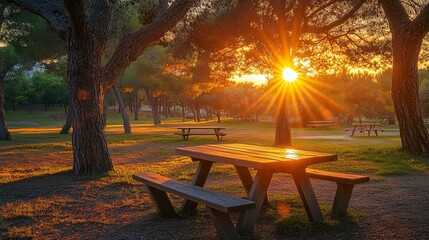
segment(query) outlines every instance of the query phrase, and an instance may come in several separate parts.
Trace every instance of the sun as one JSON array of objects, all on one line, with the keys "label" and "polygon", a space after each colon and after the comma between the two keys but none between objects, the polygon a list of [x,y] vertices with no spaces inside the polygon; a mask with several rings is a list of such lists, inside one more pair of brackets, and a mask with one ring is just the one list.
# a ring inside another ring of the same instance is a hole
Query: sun
[{"label": "sun", "polygon": [[282,76],[285,81],[288,82],[292,82],[296,81],[299,74],[295,71],[292,69],[288,67],[284,69],[283,72]]}]

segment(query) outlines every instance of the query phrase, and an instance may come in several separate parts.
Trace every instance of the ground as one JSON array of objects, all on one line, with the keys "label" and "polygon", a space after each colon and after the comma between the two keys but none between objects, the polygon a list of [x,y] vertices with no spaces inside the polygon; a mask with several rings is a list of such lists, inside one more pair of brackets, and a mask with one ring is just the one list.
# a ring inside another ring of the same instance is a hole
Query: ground
[{"label": "ground", "polygon": [[[123,137],[119,135],[114,139],[110,140],[109,145],[116,171],[106,176],[76,177],[71,171],[71,151],[69,143],[56,135],[57,128],[47,128],[43,129],[45,139],[37,143],[24,143],[16,145],[0,145],[0,239],[217,239],[216,231],[207,212],[201,207],[196,217],[184,216],[171,219],[159,218],[142,184],[131,180],[131,173],[139,171],[152,171],[187,182],[192,176],[196,165],[187,158],[174,155],[174,147],[205,143],[216,143],[214,136],[196,137],[186,141],[181,141],[179,136],[171,135],[175,129],[173,125],[153,128],[144,128],[141,136],[135,128],[134,135]],[[302,211],[296,189],[290,176],[286,174],[275,174],[268,193],[271,204],[264,211],[264,215],[260,217],[253,234],[242,236],[243,239],[429,239],[429,176],[428,171],[410,173],[396,176],[380,175],[365,169],[373,166],[368,162],[358,160],[346,162],[354,166],[361,164],[361,168],[352,168],[357,172],[362,171],[371,176],[371,182],[357,185],[354,190],[350,205],[350,214],[347,218],[338,220],[327,219],[328,223],[319,227],[300,219],[295,223],[292,216]],[[216,166],[210,174],[206,187],[244,196],[244,192],[233,170],[227,166]],[[355,144],[360,141],[367,141],[366,137],[350,138],[342,131],[328,132],[317,130],[311,133],[298,131],[294,133],[294,141],[318,141],[341,141],[341,144]],[[336,187],[335,183],[317,180],[311,180],[324,214],[328,217]],[[253,130],[239,129],[229,129],[224,141],[255,141]],[[272,130],[265,132],[259,132],[257,140],[263,142],[272,138]],[[20,131],[24,134],[34,134],[42,130],[22,129],[11,129],[15,135]],[[109,128],[107,132],[112,133],[122,128],[118,126]],[[371,141],[390,141],[388,139],[373,137]],[[181,199],[174,197],[174,205],[179,206]]]}]

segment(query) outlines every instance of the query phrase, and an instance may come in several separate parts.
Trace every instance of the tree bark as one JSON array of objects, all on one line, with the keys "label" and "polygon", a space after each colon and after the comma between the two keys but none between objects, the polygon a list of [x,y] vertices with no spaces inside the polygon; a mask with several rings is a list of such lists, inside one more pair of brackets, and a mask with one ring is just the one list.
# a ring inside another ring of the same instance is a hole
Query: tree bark
[{"label": "tree bark", "polygon": [[288,107],[288,103],[285,96],[281,97],[279,97],[280,99],[279,104],[280,102],[280,106],[278,106],[276,120],[275,142],[275,145],[281,147],[287,147],[292,145],[291,138],[291,134],[289,122]]},{"label": "tree bark", "polygon": [[413,36],[409,36],[409,31],[402,31],[394,35],[393,54],[392,97],[399,124],[400,134],[403,149],[420,155],[429,156],[429,143],[428,132],[423,120],[421,112],[418,90],[418,58],[422,42],[422,39],[417,39]]},{"label": "tree bark", "polygon": [[3,60],[0,56],[0,141],[2,141],[11,140],[11,136],[9,131],[8,130],[7,126],[6,115],[4,109],[4,91],[6,72],[7,72],[3,67]]},{"label": "tree bark", "polygon": [[103,101],[106,88],[103,79],[101,68],[101,60],[105,42],[99,42],[96,34],[91,34],[88,28],[85,24],[85,17],[74,8],[79,8],[79,2],[66,1],[69,12],[73,10],[75,15],[71,16],[75,25],[69,37],[68,48],[68,86],[70,95],[71,111],[73,111],[73,132],[72,136],[73,156],[74,163],[73,168],[75,174],[82,175],[97,173],[104,173],[113,170],[112,160],[108,150],[106,138],[104,130],[103,109]]},{"label": "tree bark", "polygon": [[[0,141],[2,141],[11,140],[11,136],[9,131],[8,130],[6,119],[6,115],[4,109],[4,90],[3,92],[4,86],[4,78],[1,78],[0,81]],[[0,63],[0,71],[1,69],[1,61]]]},{"label": "tree bark", "polygon": [[379,0],[387,17],[392,35],[393,64],[392,75],[392,96],[395,110],[398,120],[402,145],[403,149],[419,155],[425,156],[429,156],[429,139],[428,132],[422,118],[418,89],[418,59],[423,40],[429,31],[429,4],[425,5],[417,17],[412,22],[410,19],[405,8],[399,0]]},{"label": "tree bark", "polygon": [[134,98],[134,120],[139,120],[139,110],[140,106],[139,95],[139,91],[137,90],[135,95]]},{"label": "tree bark", "polygon": [[116,84],[113,88],[115,96],[115,97],[117,100],[119,107],[119,111],[121,114],[123,120],[124,132],[126,134],[130,134],[131,132],[131,130],[130,121],[125,109],[122,98],[120,94],[120,92]]},{"label": "tree bark", "polygon": [[145,90],[148,101],[152,111],[153,117],[154,126],[155,125],[160,125],[161,123],[161,119],[159,115],[159,97],[153,97],[149,90]]}]

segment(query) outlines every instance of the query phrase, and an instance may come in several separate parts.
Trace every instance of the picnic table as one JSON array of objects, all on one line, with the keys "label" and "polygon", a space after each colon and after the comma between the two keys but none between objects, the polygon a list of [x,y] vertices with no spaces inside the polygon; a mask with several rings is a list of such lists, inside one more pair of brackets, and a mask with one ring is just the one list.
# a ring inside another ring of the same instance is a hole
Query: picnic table
[{"label": "picnic table", "polygon": [[319,128],[319,127],[323,128],[327,128],[336,126],[336,123],[334,121],[324,120],[322,121],[309,121],[307,125],[305,126],[313,128]]},{"label": "picnic table", "polygon": [[[228,134],[225,133],[220,131],[226,129],[223,127],[178,127],[176,128],[182,131],[179,133],[175,133],[175,135],[180,135],[182,136],[182,140],[188,140],[189,136],[192,135],[214,135],[216,136],[218,141],[222,140],[222,137]],[[211,130],[215,131],[211,133],[203,132],[192,132],[191,134],[191,130]]]},{"label": "picnic table", "polygon": [[378,132],[385,131],[381,129],[381,124],[379,123],[353,123],[353,127],[352,132],[350,136],[352,137],[356,131],[359,131],[361,133],[367,133],[368,136],[372,135],[371,134],[371,132],[374,132],[376,136],[378,136]]},{"label": "picnic table", "polygon": [[[195,174],[190,184],[203,187],[213,163],[233,164],[247,194],[247,198],[256,203],[256,207],[241,214],[240,215],[236,227],[238,232],[247,232],[252,231],[267,195],[267,191],[273,174],[281,172],[288,173],[292,175],[307,213],[310,220],[317,223],[323,222],[323,217],[306,169],[308,165],[338,160],[335,154],[307,151],[241,144],[219,144],[215,145],[206,145],[176,148],[176,154],[190,156],[193,161],[198,161],[198,165]],[[182,211],[192,211],[196,209],[197,204],[187,199],[182,206]],[[254,180],[248,168],[253,168],[257,170]]]}]

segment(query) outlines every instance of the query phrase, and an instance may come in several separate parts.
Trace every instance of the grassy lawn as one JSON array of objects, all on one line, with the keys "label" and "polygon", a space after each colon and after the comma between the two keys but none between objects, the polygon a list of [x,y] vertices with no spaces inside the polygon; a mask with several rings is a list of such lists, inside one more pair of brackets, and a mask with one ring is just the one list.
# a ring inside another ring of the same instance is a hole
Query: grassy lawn
[{"label": "grassy lawn", "polygon": [[[0,238],[60,238],[69,239],[82,237],[87,238],[103,238],[103,232],[111,230],[129,232],[130,228],[153,221],[155,211],[143,187],[131,179],[132,173],[140,171],[151,171],[187,182],[192,178],[196,166],[188,157],[174,155],[175,147],[217,143],[215,136],[191,136],[188,141],[182,141],[180,137],[173,134],[177,127],[186,124],[219,125],[215,122],[194,123],[190,121],[184,123],[179,119],[164,119],[162,125],[153,127],[152,120],[143,115],[139,121],[132,120],[132,134],[127,135],[123,134],[120,116],[115,112],[110,113],[106,131],[115,171],[103,176],[93,176],[77,177],[72,174],[72,154],[71,135],[58,135],[63,122],[54,120],[48,112],[41,111],[29,115],[24,112],[6,112],[13,141],[0,142]],[[293,143],[297,149],[334,153],[339,156],[339,161],[313,166],[320,169],[370,175],[373,181],[382,181],[387,176],[419,174],[429,171],[428,161],[400,150],[400,140],[397,128],[390,125],[380,137],[359,135],[349,138],[343,127],[328,129],[318,129],[296,128],[292,129]],[[327,218],[326,224],[322,227],[315,227],[307,221],[304,209],[297,195],[275,195],[271,196],[272,204],[263,217],[268,222],[275,222],[273,230],[268,227],[260,232],[259,238],[268,238],[273,232],[281,234],[311,231],[316,232],[328,229],[341,229],[344,224],[346,228],[358,221],[360,213],[352,209],[347,219],[340,221],[329,219],[330,203],[322,203],[322,209]],[[234,142],[271,146],[274,140],[274,123],[243,122],[226,119],[220,125],[227,128],[224,142]],[[243,195],[243,190],[233,167],[225,165],[215,165],[211,172],[207,186],[213,189],[236,195]],[[199,213],[204,214],[193,221],[209,221],[208,230],[213,228],[205,213]],[[209,232],[203,237],[216,238],[216,232]],[[288,202],[286,210],[283,209],[281,202]],[[181,200],[175,198],[175,204]]]}]

